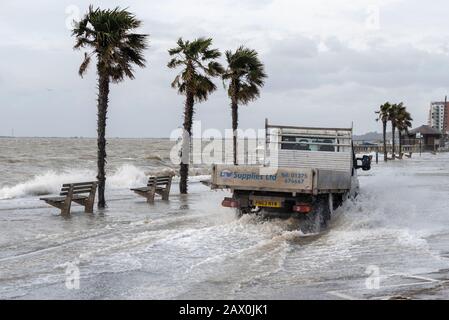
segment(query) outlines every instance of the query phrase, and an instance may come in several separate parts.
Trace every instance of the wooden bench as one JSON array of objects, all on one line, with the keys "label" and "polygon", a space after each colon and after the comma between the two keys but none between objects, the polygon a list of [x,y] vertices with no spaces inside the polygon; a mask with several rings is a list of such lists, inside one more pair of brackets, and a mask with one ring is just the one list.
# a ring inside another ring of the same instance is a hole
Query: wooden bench
[{"label": "wooden bench", "polygon": [[66,215],[70,214],[71,205],[72,201],[77,203],[85,207],[85,213],[93,213],[93,209],[95,198],[96,191],[97,187],[97,182],[95,181],[93,182],[89,182],[73,183],[63,184],[61,190],[60,195],[53,197],[44,197],[39,199],[51,205],[60,209],[62,215]]},{"label": "wooden bench", "polygon": [[166,175],[162,176],[150,176],[146,187],[134,188],[130,190],[141,196],[146,198],[148,203],[154,203],[155,194],[158,194],[162,196],[162,200],[169,200],[169,196],[171,185],[173,175]]}]

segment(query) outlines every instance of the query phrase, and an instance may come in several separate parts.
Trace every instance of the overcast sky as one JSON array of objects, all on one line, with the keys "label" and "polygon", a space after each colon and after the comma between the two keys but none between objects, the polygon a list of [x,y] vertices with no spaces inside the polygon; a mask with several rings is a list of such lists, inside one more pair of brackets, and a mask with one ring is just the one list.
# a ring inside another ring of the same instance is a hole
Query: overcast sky
[{"label": "overcast sky", "polygon": [[[426,122],[429,103],[433,100],[443,100],[449,86],[449,2],[441,0],[328,0],[299,1],[289,0],[214,0],[112,1],[42,0],[38,1],[0,0],[0,135],[10,135],[13,128],[16,136],[96,136],[96,75],[91,67],[83,80],[76,74],[83,54],[72,49],[74,41],[66,24],[79,12],[83,15],[90,3],[103,8],[126,7],[144,21],[141,32],[150,34],[150,48],[146,51],[147,68],[136,70],[136,78],[111,87],[107,135],[115,137],[168,137],[171,131],[181,125],[184,98],[169,86],[177,72],[165,67],[169,58],[167,49],[174,46],[178,38],[213,37],[215,46],[222,51],[244,45],[259,51],[269,77],[263,90],[260,99],[240,109],[240,127],[245,128],[262,128],[265,117],[278,124],[349,127],[353,121],[355,132],[380,131],[380,125],[374,121],[376,108],[385,101],[404,102],[410,110],[417,126]],[[229,102],[221,82],[216,79],[218,89],[207,102],[196,105],[195,120],[201,120],[204,128],[227,128],[232,123]]]}]

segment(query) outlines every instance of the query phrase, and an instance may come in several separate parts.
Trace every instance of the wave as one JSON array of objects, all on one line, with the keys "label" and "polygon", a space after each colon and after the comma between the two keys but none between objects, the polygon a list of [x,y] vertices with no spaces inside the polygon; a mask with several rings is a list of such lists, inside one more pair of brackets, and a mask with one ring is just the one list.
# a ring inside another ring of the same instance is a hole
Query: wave
[{"label": "wave", "polygon": [[[92,181],[96,179],[96,171],[85,169],[66,169],[68,170],[56,171],[51,170],[36,176],[29,180],[11,187],[4,187],[0,189],[0,200],[26,197],[27,196],[37,196],[58,193],[62,184],[69,182],[77,182]],[[144,170],[131,165],[125,164],[118,168],[107,176],[106,183],[106,187],[114,189],[121,188],[127,188],[146,183],[146,176]]]},{"label": "wave", "polygon": [[23,162],[23,159],[4,159],[6,160],[2,160],[5,162],[11,164],[19,163]]},{"label": "wave", "polygon": [[147,176],[144,170],[133,165],[126,164],[121,166],[113,173],[109,176],[106,177],[106,187],[108,188],[117,189],[134,187],[137,185],[145,185],[147,181]]},{"label": "wave", "polygon": [[159,154],[155,154],[157,155],[150,155],[145,157],[146,160],[152,160],[163,161],[162,155],[161,157]]},{"label": "wave", "polygon": [[69,170],[62,172],[50,171],[36,176],[29,180],[11,187],[4,187],[0,189],[0,199],[5,199],[18,198],[28,196],[39,196],[58,192],[62,184],[66,182],[80,182],[93,179],[96,175],[94,173],[88,170]]},{"label": "wave", "polygon": [[[39,196],[58,193],[62,184],[69,182],[77,182],[92,181],[96,179],[96,171],[88,169],[65,169],[67,170],[57,171],[51,170],[39,175],[35,176],[29,180],[10,187],[6,187],[0,188],[0,200],[28,197],[29,196]],[[145,185],[150,174],[155,174],[156,172],[148,172],[141,168],[128,164],[124,164],[111,172],[107,172],[106,185],[106,189],[118,189],[129,188],[141,185]],[[193,183],[210,178],[210,175],[203,175],[195,172],[189,177],[189,181]],[[158,173],[171,173],[176,174],[176,171],[170,168],[157,170]],[[174,176],[173,182],[179,182],[179,177]]]}]

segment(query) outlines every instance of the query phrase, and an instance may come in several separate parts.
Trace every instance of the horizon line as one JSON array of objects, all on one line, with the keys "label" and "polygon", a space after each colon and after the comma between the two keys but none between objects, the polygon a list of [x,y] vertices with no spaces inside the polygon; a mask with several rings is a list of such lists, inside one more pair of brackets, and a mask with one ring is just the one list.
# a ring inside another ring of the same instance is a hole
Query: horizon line
[{"label": "horizon line", "polygon": [[[16,136],[0,135],[0,138],[56,138],[77,139],[97,139],[97,137],[95,136]],[[170,139],[170,137],[140,137],[132,136],[126,137],[113,136],[109,137],[105,137],[108,139]],[[377,134],[382,134],[382,132],[372,131],[360,134],[353,134],[353,136],[361,136],[374,133]]]}]

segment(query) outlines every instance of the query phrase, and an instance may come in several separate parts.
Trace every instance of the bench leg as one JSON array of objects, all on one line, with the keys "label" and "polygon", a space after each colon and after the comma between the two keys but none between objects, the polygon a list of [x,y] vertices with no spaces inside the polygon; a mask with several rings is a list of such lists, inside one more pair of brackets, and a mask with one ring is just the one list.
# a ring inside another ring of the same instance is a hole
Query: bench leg
[{"label": "bench leg", "polygon": [[171,187],[171,179],[170,179],[166,186],[166,187],[162,195],[162,200],[166,200],[167,201],[169,200],[169,196]]},{"label": "bench leg", "polygon": [[93,213],[94,201],[89,201],[91,200],[87,199],[84,206],[85,206],[85,213]]},{"label": "bench leg", "polygon": [[73,196],[73,185],[71,185],[66,198],[63,203],[61,209],[61,215],[68,215],[70,214],[72,198]]},{"label": "bench leg", "polygon": [[96,192],[97,186],[96,182],[92,187],[91,191],[88,198],[85,203],[85,213],[93,213],[93,209],[94,205]]},{"label": "bench leg", "polygon": [[148,191],[146,195],[147,201],[147,203],[153,204],[154,202],[156,190],[155,188],[156,187],[152,188]]},{"label": "bench leg", "polygon": [[66,199],[62,205],[61,210],[61,215],[70,215],[71,205],[71,198],[66,198]]}]

